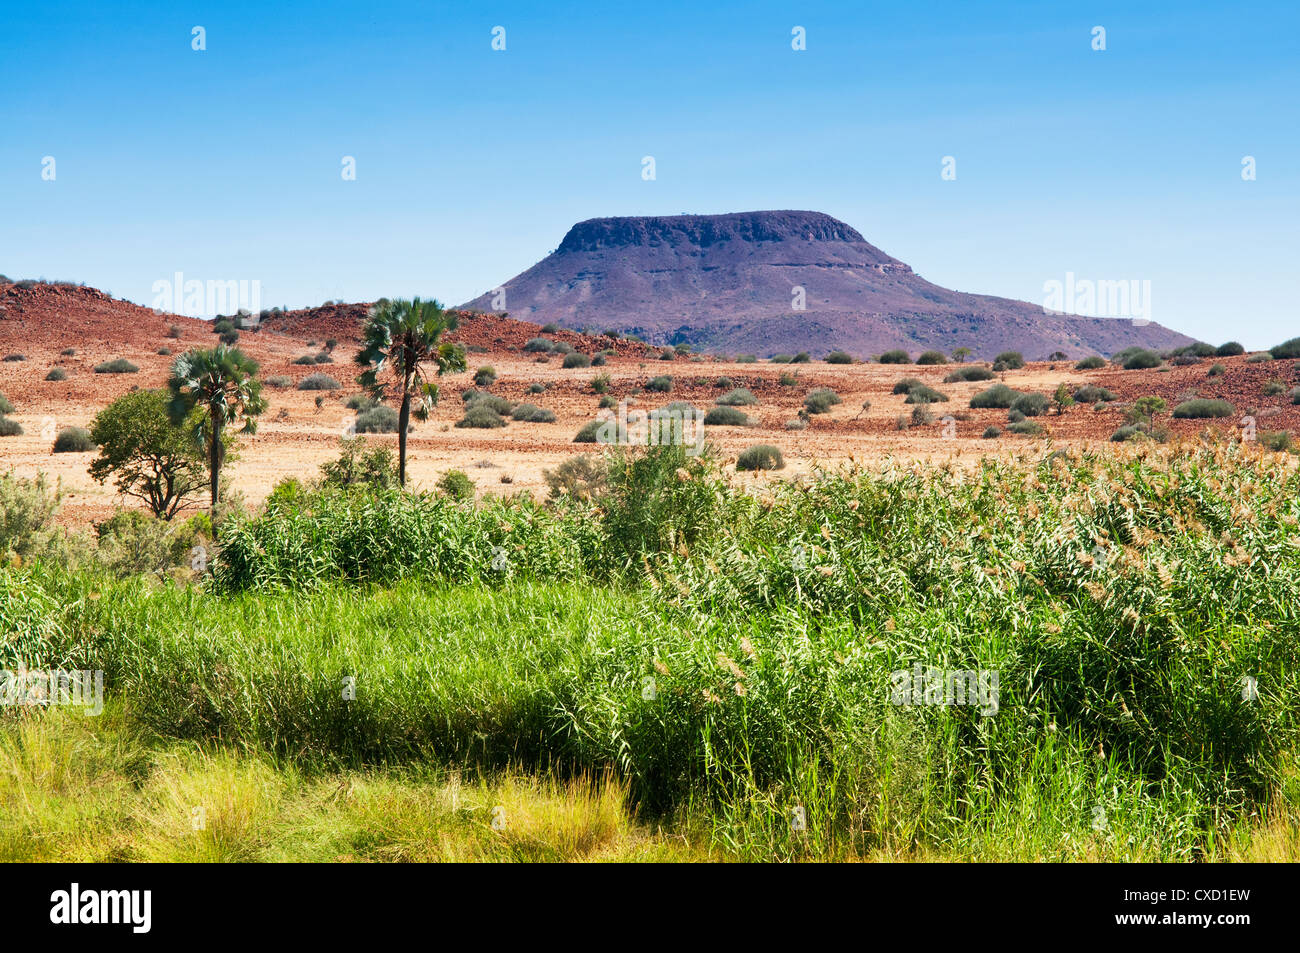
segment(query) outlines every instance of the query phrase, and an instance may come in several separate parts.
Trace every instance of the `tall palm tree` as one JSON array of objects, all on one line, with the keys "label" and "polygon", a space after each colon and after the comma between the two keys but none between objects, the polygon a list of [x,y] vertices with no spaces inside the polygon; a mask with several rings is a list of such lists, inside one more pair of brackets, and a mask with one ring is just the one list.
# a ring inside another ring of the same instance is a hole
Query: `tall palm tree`
[{"label": "tall palm tree", "polygon": [[193,432],[196,442],[205,447],[209,461],[212,516],[215,520],[219,497],[220,467],[225,455],[223,438],[225,427],[243,417],[243,432],[252,433],[256,431],[255,417],[265,409],[267,402],[261,395],[261,382],[255,378],[259,365],[241,351],[221,345],[214,349],[193,349],[178,357],[174,362],[168,384],[170,395],[168,414],[177,425],[186,419],[196,406],[203,409]]},{"label": "tall palm tree", "polygon": [[[463,371],[466,367],[464,351],[460,347],[441,340],[443,333],[457,328],[457,318],[435,300],[424,300],[382,299],[373,306],[363,331],[363,346],[354,361],[365,368],[356,381],[378,400],[383,401],[394,386],[400,403],[398,427],[399,449],[399,481],[403,487],[406,481],[407,436],[413,401],[416,418],[425,421],[438,399],[438,386],[425,374],[425,365],[435,366],[437,377],[449,371]],[[390,366],[392,379],[381,379],[380,375]]]}]

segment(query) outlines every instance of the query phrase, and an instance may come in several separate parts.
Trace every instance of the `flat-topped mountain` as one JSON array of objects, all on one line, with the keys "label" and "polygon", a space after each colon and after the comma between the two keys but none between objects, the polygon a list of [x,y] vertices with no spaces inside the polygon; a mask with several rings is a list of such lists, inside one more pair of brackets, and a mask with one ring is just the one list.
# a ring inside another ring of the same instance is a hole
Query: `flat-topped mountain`
[{"label": "flat-topped mountain", "polygon": [[965,346],[982,358],[1010,348],[1036,358],[1060,350],[1072,356],[1113,352],[1134,344],[1165,350],[1192,340],[1152,322],[1138,327],[1131,320],[1047,314],[1038,304],[954,291],[929,283],[905,264],[866,241],[857,230],[826,214],[808,211],[759,211],[716,215],[598,218],[574,224],[555,252],[503,285],[504,301],[492,291],[464,304],[465,309],[506,311],[523,320],[636,334],[656,343],[687,343],[698,349],[771,354],[805,350],[819,355],[838,347],[863,358],[899,347],[912,353]]}]

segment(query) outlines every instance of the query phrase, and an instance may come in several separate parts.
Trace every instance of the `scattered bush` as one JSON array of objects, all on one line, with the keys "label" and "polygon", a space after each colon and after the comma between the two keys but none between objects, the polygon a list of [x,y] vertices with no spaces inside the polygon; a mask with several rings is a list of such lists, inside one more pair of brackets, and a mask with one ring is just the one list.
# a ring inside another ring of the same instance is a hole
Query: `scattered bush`
[{"label": "scattered bush", "polygon": [[1025,420],[1014,423],[1010,423],[1007,428],[1007,432],[1023,436],[1040,436],[1045,433],[1045,429],[1041,424],[1036,421],[1030,420]]},{"label": "scattered bush", "polygon": [[824,361],[829,364],[844,365],[853,364],[853,357],[844,351],[837,350],[828,353]]},{"label": "scattered bush", "polygon": [[1208,377],[1222,376],[1226,371],[1225,365],[1218,363],[1214,363],[1209,369],[1207,373]]},{"label": "scattered bush", "polygon": [[1116,400],[1117,396],[1107,388],[1096,385],[1089,384],[1082,386],[1075,390],[1073,395],[1075,402],[1092,404],[1102,401],[1110,402]]},{"label": "scattered bush", "polygon": [[474,498],[476,490],[475,484],[465,472],[457,469],[453,469],[446,472],[436,483],[436,488],[452,499],[458,501],[468,501]]},{"label": "scattered bush", "polygon": [[73,356],[77,353],[75,348],[69,347],[61,350],[60,353],[63,356]]},{"label": "scattered bush", "polygon": [[990,369],[978,366],[956,368],[943,378],[943,383],[974,382],[985,381],[993,379],[994,375]]},{"label": "scattered bush", "polygon": [[754,354],[742,354],[736,356],[735,362],[739,364],[751,364],[757,362],[757,356]]},{"label": "scattered bush", "polygon": [[332,356],[327,351],[322,351],[313,356],[313,361],[316,365],[334,363]]},{"label": "scattered bush", "polygon": [[606,490],[607,468],[602,458],[587,453],[563,461],[553,470],[543,470],[543,478],[548,486],[551,498],[556,499],[566,495],[573,499],[589,501],[599,499]]},{"label": "scattered bush", "polygon": [[659,357],[660,361],[673,361],[679,355],[673,348],[666,348],[661,353]]},{"label": "scattered bush", "polygon": [[18,353],[10,353],[12,354],[5,355],[3,359],[4,362],[22,362],[27,360],[25,355]]},{"label": "scattered bush", "polygon": [[1162,361],[1158,354],[1150,350],[1140,349],[1127,356],[1122,365],[1125,370],[1148,369],[1159,367]]},{"label": "scattered bush", "polygon": [[339,389],[341,385],[336,379],[329,375],[322,373],[314,373],[304,378],[297,386],[297,390],[308,391],[331,391]]},{"label": "scattered bush", "polygon": [[736,408],[728,406],[715,406],[709,410],[704,419],[704,424],[711,426],[746,426],[750,425],[750,420],[746,414]]},{"label": "scattered bush", "polygon": [[295,358],[291,363],[295,365],[315,365],[316,363],[314,356],[310,355],[303,355]]},{"label": "scattered bush", "polygon": [[669,376],[656,376],[647,382],[645,386],[645,390],[657,393],[666,393],[671,391],[673,387],[673,378]]},{"label": "scattered bush", "polygon": [[1292,434],[1288,431],[1269,431],[1259,433],[1258,438],[1259,443],[1267,449],[1276,452],[1285,452],[1291,450],[1293,443]]},{"label": "scattered bush", "polygon": [[22,435],[24,431],[20,424],[13,419],[0,414],[0,437],[5,437]]},{"label": "scattered bush", "polygon": [[390,447],[380,446],[368,449],[364,437],[356,436],[342,439],[342,451],[338,459],[321,465],[322,487],[338,489],[362,488],[373,490],[379,490],[399,486],[397,465]]},{"label": "scattered bush", "polygon": [[1270,349],[1269,352],[1274,359],[1293,359],[1300,358],[1300,337],[1295,337],[1284,342]]},{"label": "scattered bush", "polygon": [[537,337],[529,340],[524,346],[524,351],[530,353],[550,352],[554,346],[554,341],[543,337]]},{"label": "scattered bush", "polygon": [[1094,355],[1080,360],[1075,365],[1075,370],[1092,370],[1104,367],[1106,363],[1102,357]]},{"label": "scattered bush", "polygon": [[171,339],[180,339],[182,336],[182,332],[179,326],[173,324],[169,326],[166,336]]},{"label": "scattered bush", "polygon": [[1021,353],[1014,351],[1006,351],[997,355],[994,360],[995,365],[1000,364],[1006,369],[1020,369],[1024,367],[1025,361]]},{"label": "scattered bush", "polygon": [[1013,401],[1010,409],[1023,413],[1027,417],[1039,416],[1047,412],[1051,404],[1050,399],[1044,394],[1033,392],[1020,395]]},{"label": "scattered bush", "polygon": [[600,428],[603,426],[604,422],[600,420],[593,420],[583,425],[575,437],[573,442],[578,443],[597,443]]},{"label": "scattered bush", "polygon": [[807,425],[807,421],[802,418],[795,418],[786,421],[784,425],[787,431],[798,431],[806,429]]},{"label": "scattered bush", "polygon": [[293,383],[293,379],[286,375],[275,375],[270,377],[266,378],[266,384],[272,387],[279,389],[290,387]]},{"label": "scattered bush", "polygon": [[982,434],[982,439],[994,439],[1000,437],[1002,433],[1002,429],[994,425],[991,425],[986,428]]},{"label": "scattered bush", "polygon": [[905,400],[905,404],[926,404],[938,402],[948,402],[949,396],[924,384],[920,384],[910,390]]},{"label": "scattered bush", "polygon": [[139,370],[138,366],[123,358],[118,358],[101,363],[94,366],[94,372],[101,374],[112,374],[135,373]]},{"label": "scattered bush", "polygon": [[734,388],[718,398],[716,403],[720,405],[731,406],[735,406],[754,405],[758,403],[758,399],[752,392],[745,388]]},{"label": "scattered bush", "polygon": [[156,353],[160,356],[170,356],[173,352],[171,348],[164,346],[158,349]]},{"label": "scattered bush", "polygon": [[613,408],[617,406],[617,400],[611,395],[603,395],[598,403],[598,408],[603,409]]},{"label": "scattered bush", "polygon": [[811,363],[811,355],[807,352],[800,352],[792,358],[791,363],[800,364]]},{"label": "scattered bush", "polygon": [[894,349],[884,352],[878,359],[880,364],[910,364],[911,360],[907,352],[900,349]]},{"label": "scattered bush", "polygon": [[810,414],[818,414],[827,413],[833,405],[839,404],[843,401],[834,390],[827,388],[818,388],[809,392],[804,399],[804,406]]},{"label": "scattered bush", "polygon": [[497,396],[482,392],[476,392],[466,403],[466,410],[479,406],[483,406],[502,416],[510,415],[514,409],[515,405],[507,399]]},{"label": "scattered bush", "polygon": [[1291,403],[1294,404],[1300,404],[1300,387],[1295,387],[1290,393]]},{"label": "scattered bush", "polygon": [[346,408],[358,412],[366,411],[378,405],[379,402],[372,396],[368,394],[354,394],[346,398],[343,403]]},{"label": "scattered bush", "polygon": [[53,453],[76,452],[86,452],[96,450],[96,445],[91,437],[90,431],[84,428],[76,427],[70,427],[62,430],[57,434],[53,447]]},{"label": "scattered bush", "polygon": [[532,394],[538,394],[543,393],[546,389],[545,385],[539,382],[533,382],[527,389],[527,393]]},{"label": "scattered bush", "polygon": [[375,405],[361,411],[357,415],[354,422],[355,433],[397,433],[399,429],[399,415],[397,410],[391,407],[380,405]]},{"label": "scattered bush", "polygon": [[1224,400],[1204,398],[1199,398],[1182,402],[1173,408],[1173,417],[1183,419],[1220,418],[1232,416],[1235,412],[1233,405]]},{"label": "scattered bush", "polygon": [[15,413],[15,407],[4,394],[0,393],[0,415]]},{"label": "scattered bush", "polygon": [[1238,356],[1245,353],[1244,346],[1235,341],[1229,341],[1215,349],[1215,355],[1222,357]]},{"label": "scattered bush", "polygon": [[566,355],[562,363],[562,367],[566,369],[585,368],[590,366],[593,360],[587,355],[576,351],[573,353]]},{"label": "scattered bush", "polygon": [[916,363],[919,365],[943,365],[949,362],[947,357],[942,353],[936,350],[927,350],[918,357]]},{"label": "scattered bush", "polygon": [[560,329],[558,324],[553,322],[549,322],[543,325],[540,330],[545,334],[555,333]]},{"label": "scattered bush", "polygon": [[220,343],[229,347],[233,346],[240,340],[240,335],[237,330],[232,329],[222,332],[219,336]]},{"label": "scattered bush", "polygon": [[766,444],[760,444],[749,447],[740,454],[735,467],[739,471],[779,470],[784,468],[785,464],[782,453],[777,447]]},{"label": "scattered bush", "polygon": [[66,380],[68,376],[66,372],[61,368],[55,368],[51,369],[45,376],[45,381],[62,381]]},{"label": "scattered bush", "polygon": [[1267,397],[1277,396],[1286,392],[1286,386],[1282,381],[1276,379],[1266,382],[1263,388],[1263,395]]},{"label": "scattered bush", "polygon": [[1263,363],[1272,361],[1274,359],[1272,354],[1267,351],[1250,354],[1246,359],[1246,363]]},{"label": "scattered bush", "polygon": [[477,402],[467,408],[464,416],[456,424],[456,428],[465,428],[488,429],[504,427],[507,423],[500,414],[489,406],[483,403]]},{"label": "scattered bush", "polygon": [[494,383],[497,379],[497,373],[493,367],[485,365],[477,369],[473,376],[473,382],[476,387],[487,387]]},{"label": "scattered bush", "polygon": [[923,381],[914,377],[906,377],[901,379],[893,385],[891,393],[896,395],[901,394],[909,394],[914,388],[926,386]]},{"label": "scattered bush", "polygon": [[988,408],[1009,409],[1021,393],[1002,383],[998,383],[986,390],[976,394],[971,398],[970,407],[974,409],[984,409]]},{"label": "scattered bush", "polygon": [[552,411],[541,408],[529,403],[521,403],[513,409],[511,416],[516,421],[538,423],[550,423],[556,421],[556,416]]},{"label": "scattered bush", "polygon": [[935,417],[933,413],[929,410],[928,403],[922,403],[915,406],[911,414],[911,424],[915,426],[926,426],[934,422]]}]

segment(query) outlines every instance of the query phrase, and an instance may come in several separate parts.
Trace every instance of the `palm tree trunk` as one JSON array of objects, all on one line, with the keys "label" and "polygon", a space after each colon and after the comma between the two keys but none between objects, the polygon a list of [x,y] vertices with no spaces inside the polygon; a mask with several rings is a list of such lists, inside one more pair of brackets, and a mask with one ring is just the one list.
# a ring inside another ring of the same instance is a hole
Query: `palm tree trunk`
[{"label": "palm tree trunk", "polygon": [[411,397],[408,388],[404,394],[399,415],[399,483],[404,488],[406,479],[407,432],[409,423]]},{"label": "palm tree trunk", "polygon": [[211,482],[211,515],[215,532],[218,504],[220,465],[220,433],[217,426],[217,414],[213,411],[210,415],[210,445],[209,449]]}]

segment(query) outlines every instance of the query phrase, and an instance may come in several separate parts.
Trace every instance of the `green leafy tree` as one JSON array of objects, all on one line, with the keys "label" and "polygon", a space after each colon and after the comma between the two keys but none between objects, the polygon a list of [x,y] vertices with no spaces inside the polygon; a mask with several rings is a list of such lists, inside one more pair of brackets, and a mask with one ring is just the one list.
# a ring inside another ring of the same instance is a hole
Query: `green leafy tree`
[{"label": "green leafy tree", "polygon": [[458,327],[456,316],[445,311],[436,300],[381,299],[372,309],[362,333],[362,347],[355,357],[355,362],[365,368],[356,381],[377,400],[383,401],[393,389],[399,404],[398,438],[399,442],[398,482],[404,487],[406,480],[407,436],[412,410],[420,421],[426,420],[438,399],[438,386],[426,373],[427,365],[436,368],[437,377],[449,371],[463,371],[466,367],[464,351],[457,345],[442,341],[443,334]]},{"label": "green leafy tree", "polygon": [[1058,415],[1063,414],[1066,409],[1074,404],[1075,400],[1065,382],[1061,382],[1058,386],[1054,393],[1053,400],[1056,405]]},{"label": "green leafy tree", "polygon": [[196,407],[186,425],[178,426],[169,419],[167,393],[160,390],[136,390],[118,398],[98,413],[91,425],[91,439],[99,446],[99,455],[90,463],[89,474],[101,484],[113,476],[118,493],[142,500],[156,517],[169,521],[179,510],[196,503],[207,483],[207,471],[203,456],[191,435],[203,412]]},{"label": "green leafy tree", "polygon": [[[265,410],[267,401],[261,395],[261,383],[256,377],[258,364],[240,350],[220,346],[209,350],[193,349],[178,357],[173,365],[168,385],[171,396],[167,408],[169,417],[174,424],[190,423],[192,437],[196,444],[205,448],[208,462],[212,514],[215,522],[219,500],[220,469],[225,456],[225,427],[244,419],[243,433],[256,433],[256,416]],[[203,412],[198,415],[193,414],[196,408]]]},{"label": "green leafy tree", "polygon": [[952,358],[959,363],[965,362],[972,352],[970,348],[962,346],[954,349],[951,353]]}]

